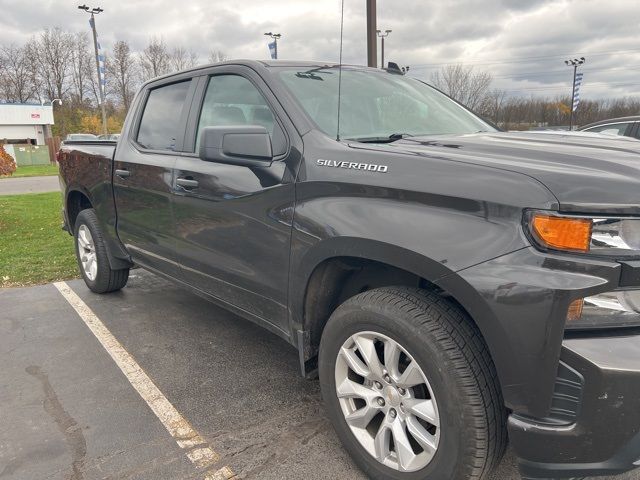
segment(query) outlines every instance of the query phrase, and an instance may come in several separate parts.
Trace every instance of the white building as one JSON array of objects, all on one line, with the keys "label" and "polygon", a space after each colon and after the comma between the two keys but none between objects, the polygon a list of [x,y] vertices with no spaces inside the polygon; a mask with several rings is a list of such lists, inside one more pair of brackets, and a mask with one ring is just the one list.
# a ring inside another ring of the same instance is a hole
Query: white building
[{"label": "white building", "polygon": [[53,113],[53,109],[51,105],[28,104],[4,104],[0,103],[0,143],[32,143],[38,145],[45,145],[45,138],[51,137],[51,127],[54,123]]}]

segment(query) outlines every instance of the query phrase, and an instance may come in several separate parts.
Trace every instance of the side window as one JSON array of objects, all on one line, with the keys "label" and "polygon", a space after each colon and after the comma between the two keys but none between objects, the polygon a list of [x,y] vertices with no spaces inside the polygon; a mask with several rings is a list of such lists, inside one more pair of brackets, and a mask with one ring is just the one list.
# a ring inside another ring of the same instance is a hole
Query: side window
[{"label": "side window", "polygon": [[196,144],[196,153],[198,150],[202,128],[210,126],[225,126],[256,125],[265,127],[270,134],[274,155],[284,154],[286,150],[286,142],[283,131],[275,121],[273,113],[259,90],[248,80],[242,76],[229,74],[211,77],[206,91],[198,125],[198,130]]},{"label": "side window", "polygon": [[630,124],[628,123],[623,123],[619,124],[613,124],[598,126],[591,128],[585,131],[605,134],[612,135],[620,135],[620,136],[624,135],[628,128]]},{"label": "side window", "polygon": [[179,121],[191,81],[182,82],[156,88],[150,92],[143,112],[136,141],[143,147],[154,150],[166,150],[173,151],[176,147],[176,140],[180,126]]}]

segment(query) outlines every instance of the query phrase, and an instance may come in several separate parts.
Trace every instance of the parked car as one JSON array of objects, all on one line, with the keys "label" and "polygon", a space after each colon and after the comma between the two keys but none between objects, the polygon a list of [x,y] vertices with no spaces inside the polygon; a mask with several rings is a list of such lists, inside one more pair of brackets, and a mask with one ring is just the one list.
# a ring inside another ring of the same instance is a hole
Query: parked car
[{"label": "parked car", "polygon": [[584,126],[578,129],[581,131],[604,134],[630,137],[636,139],[640,139],[640,116],[629,116],[599,121]]},{"label": "parked car", "polygon": [[65,138],[64,142],[77,141],[94,141],[98,139],[98,136],[88,133],[76,133],[74,134],[68,134]]},{"label": "parked car", "polygon": [[570,477],[621,473],[640,464],[640,166],[636,144],[602,137],[499,131],[427,84],[391,71],[303,62],[234,61],[160,77],[144,84],[134,100],[117,145],[77,142],[62,146],[60,165],[65,227],[74,237],[80,272],[90,290],[101,294],[123,289],[135,264],[176,282],[285,339],[298,349],[302,374],[310,378],[318,375],[327,414],[345,447],[368,476],[377,479],[487,479],[505,451],[508,437],[526,478]]},{"label": "parked car", "polygon": [[100,135],[98,136],[98,140],[109,141],[116,141],[119,139],[120,135],[121,134],[107,134],[105,135]]}]

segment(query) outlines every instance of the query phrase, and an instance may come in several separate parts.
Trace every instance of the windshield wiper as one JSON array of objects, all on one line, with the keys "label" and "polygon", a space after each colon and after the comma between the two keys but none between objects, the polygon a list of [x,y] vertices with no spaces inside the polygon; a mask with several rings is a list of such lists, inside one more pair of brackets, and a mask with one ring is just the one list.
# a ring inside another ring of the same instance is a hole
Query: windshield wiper
[{"label": "windshield wiper", "polygon": [[388,136],[367,137],[351,138],[345,140],[355,141],[361,143],[391,143],[398,140],[409,137],[413,136],[412,134],[404,133],[394,133]]}]

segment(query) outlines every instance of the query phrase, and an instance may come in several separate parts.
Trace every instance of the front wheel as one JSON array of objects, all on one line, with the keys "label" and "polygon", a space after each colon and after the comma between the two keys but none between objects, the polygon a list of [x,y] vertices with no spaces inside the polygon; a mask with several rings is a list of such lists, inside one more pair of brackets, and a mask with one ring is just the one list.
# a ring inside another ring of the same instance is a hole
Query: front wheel
[{"label": "front wheel", "polygon": [[476,327],[458,307],[437,295],[423,290],[400,287],[374,289],[349,299],[333,313],[324,330],[319,353],[320,380],[323,398],[330,418],[339,437],[359,466],[373,479],[426,480],[484,480],[499,462],[506,447],[506,417],[494,368],[485,345]]},{"label": "front wheel", "polygon": [[106,293],[120,290],[126,285],[129,274],[129,269],[112,270],[109,263],[105,243],[94,209],[85,209],[79,213],[75,222],[74,234],[76,255],[81,275],[89,289],[96,293]]}]

